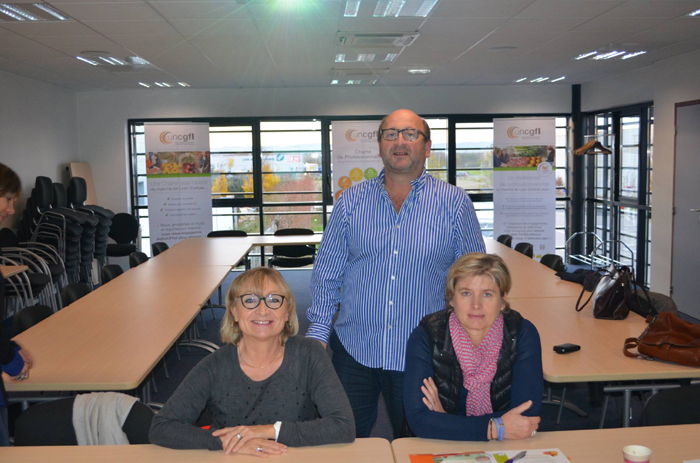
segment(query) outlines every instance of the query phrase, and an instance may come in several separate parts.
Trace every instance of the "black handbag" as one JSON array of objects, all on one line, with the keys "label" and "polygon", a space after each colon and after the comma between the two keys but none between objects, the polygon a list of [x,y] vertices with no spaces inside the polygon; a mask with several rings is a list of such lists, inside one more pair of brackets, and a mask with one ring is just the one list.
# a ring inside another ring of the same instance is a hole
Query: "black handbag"
[{"label": "black handbag", "polygon": [[633,270],[625,266],[617,267],[613,263],[605,271],[586,302],[580,305],[581,300],[586,289],[583,289],[577,301],[576,310],[579,312],[585,308],[589,301],[593,300],[593,316],[598,319],[619,320],[625,319],[628,315],[631,307],[648,309],[649,313],[639,314],[645,316],[655,314],[648,292],[643,286],[641,288],[646,298],[646,304],[642,304],[639,294],[638,287],[635,283]]}]

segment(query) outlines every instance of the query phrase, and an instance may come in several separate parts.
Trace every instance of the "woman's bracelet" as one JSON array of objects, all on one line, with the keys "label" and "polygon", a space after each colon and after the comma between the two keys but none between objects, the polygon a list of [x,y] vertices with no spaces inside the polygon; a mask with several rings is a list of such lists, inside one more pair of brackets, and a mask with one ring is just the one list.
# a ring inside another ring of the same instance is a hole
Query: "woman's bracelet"
[{"label": "woman's bracelet", "polygon": [[488,423],[487,436],[488,440],[492,440],[494,439],[493,435],[494,435],[492,430],[493,428],[494,423],[494,419],[492,418],[490,418]]},{"label": "woman's bracelet", "polygon": [[493,419],[496,424],[497,428],[497,440],[501,441],[504,439],[505,433],[505,429],[504,424],[502,418],[498,417]]}]

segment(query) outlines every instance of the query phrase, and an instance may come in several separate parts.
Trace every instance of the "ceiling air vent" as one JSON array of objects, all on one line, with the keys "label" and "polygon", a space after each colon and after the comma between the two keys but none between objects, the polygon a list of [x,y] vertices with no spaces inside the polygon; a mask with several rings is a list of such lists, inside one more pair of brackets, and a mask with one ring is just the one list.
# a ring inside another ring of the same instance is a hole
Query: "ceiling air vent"
[{"label": "ceiling air vent", "polygon": [[420,34],[419,33],[401,34],[385,34],[363,33],[339,33],[336,40],[336,46],[368,47],[401,47],[410,46]]}]

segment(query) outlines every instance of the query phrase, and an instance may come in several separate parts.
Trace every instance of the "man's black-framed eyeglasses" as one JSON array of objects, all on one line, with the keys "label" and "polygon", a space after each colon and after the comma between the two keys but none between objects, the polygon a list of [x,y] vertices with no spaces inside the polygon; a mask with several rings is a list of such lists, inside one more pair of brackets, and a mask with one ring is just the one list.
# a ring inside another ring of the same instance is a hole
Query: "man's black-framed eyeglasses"
[{"label": "man's black-framed eyeglasses", "polygon": [[417,140],[419,135],[423,135],[424,138],[427,138],[425,134],[421,131],[417,129],[410,128],[400,129],[388,128],[380,130],[380,135],[383,140],[388,141],[396,141],[401,133],[405,141],[412,142]]},{"label": "man's black-framed eyeglasses", "polygon": [[269,309],[276,310],[280,308],[283,304],[285,296],[277,294],[268,294],[267,296],[263,297],[250,293],[252,294],[244,294],[240,296],[241,304],[247,309],[251,310],[257,308],[260,304],[260,302],[264,300],[265,304]]}]

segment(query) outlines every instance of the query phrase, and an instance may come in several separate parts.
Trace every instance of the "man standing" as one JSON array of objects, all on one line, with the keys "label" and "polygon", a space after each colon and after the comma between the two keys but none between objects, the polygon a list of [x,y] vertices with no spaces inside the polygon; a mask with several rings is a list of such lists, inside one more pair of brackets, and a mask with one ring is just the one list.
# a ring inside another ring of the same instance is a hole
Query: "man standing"
[{"label": "man standing", "polygon": [[[445,282],[448,269],[457,258],[468,252],[484,252],[485,248],[472,203],[463,190],[427,175],[424,166],[431,149],[430,130],[426,122],[410,110],[398,110],[386,117],[380,125],[378,141],[384,170],[375,178],[352,187],[341,194],[335,205],[317,255],[311,287],[311,306],[307,312],[311,325],[306,335],[331,345],[334,365],[351,403],[355,417],[357,437],[368,437],[376,419],[380,391],[386,402],[395,437],[399,435],[403,419],[403,377],[406,342],[411,332],[425,315],[445,308]],[[331,324],[339,303],[340,312],[331,335]]]}]

